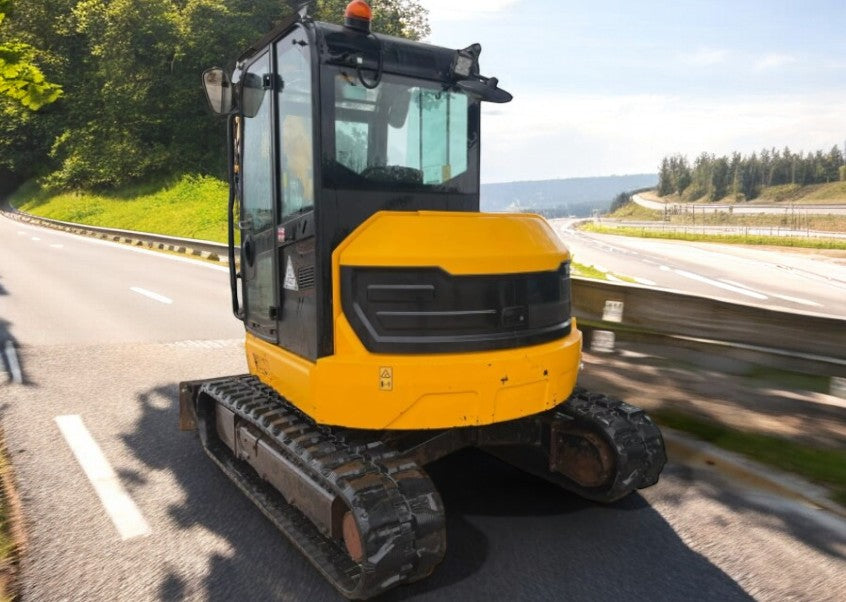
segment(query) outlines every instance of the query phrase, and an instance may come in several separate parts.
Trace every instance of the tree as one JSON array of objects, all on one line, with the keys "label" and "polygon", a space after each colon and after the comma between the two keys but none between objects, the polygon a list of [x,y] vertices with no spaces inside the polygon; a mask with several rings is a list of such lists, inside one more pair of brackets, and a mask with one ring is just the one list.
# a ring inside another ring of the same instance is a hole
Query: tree
[{"label": "tree", "polygon": [[[37,52],[35,48],[14,38],[0,40],[0,95],[10,98],[31,110],[36,110],[57,100],[62,94],[61,86],[48,82],[43,73],[36,64]],[[0,0],[0,27],[11,10],[13,0]]]},{"label": "tree", "polygon": [[[670,159],[666,156],[662,161],[661,166],[659,171],[658,196],[665,196],[673,192],[673,172],[670,165]],[[614,210],[614,206],[612,204],[612,211]]]},{"label": "tree", "polygon": [[[372,29],[377,32],[400,37],[416,40],[422,39],[429,35],[430,29],[428,22],[428,11],[417,0],[370,0],[373,16]],[[343,22],[344,11],[350,0],[317,0],[311,4],[310,13],[318,20],[339,23]]]},{"label": "tree", "polygon": [[[184,173],[224,174],[223,124],[208,115],[199,76],[203,69],[215,65],[228,67],[242,50],[287,16],[299,2],[274,0],[28,0],[17,5],[13,20],[17,42],[38,50],[39,63],[48,67],[52,79],[64,92],[62,101],[40,111],[33,118],[0,96],[0,175],[14,174],[16,180],[49,173],[41,182],[58,189],[113,188],[134,182]],[[373,3],[375,31],[418,39],[428,34],[427,12],[414,0],[378,0]],[[318,19],[343,22],[346,0],[314,0],[309,12]],[[8,6],[9,0],[0,0],[0,6]]]}]

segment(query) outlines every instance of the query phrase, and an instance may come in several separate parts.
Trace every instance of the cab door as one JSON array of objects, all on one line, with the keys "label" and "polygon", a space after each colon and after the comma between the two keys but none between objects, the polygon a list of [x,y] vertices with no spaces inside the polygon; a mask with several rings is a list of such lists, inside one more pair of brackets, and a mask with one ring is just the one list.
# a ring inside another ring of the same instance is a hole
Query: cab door
[{"label": "cab door", "polygon": [[317,356],[316,271],[315,218],[315,151],[313,125],[315,103],[312,82],[312,47],[306,30],[300,26],[276,43],[275,56],[280,83],[277,94],[278,128],[279,144],[280,221],[277,236],[281,301],[278,319],[278,341],[280,346],[302,357],[314,360]]},{"label": "cab door", "polygon": [[244,73],[242,81],[242,117],[243,121],[241,159],[241,218],[239,223],[241,234],[241,273],[243,281],[244,317],[247,330],[266,340],[277,342],[278,295],[274,265],[275,243],[275,208],[276,190],[274,172],[275,157],[273,133],[273,95],[274,81],[270,52],[266,51],[251,63]]}]

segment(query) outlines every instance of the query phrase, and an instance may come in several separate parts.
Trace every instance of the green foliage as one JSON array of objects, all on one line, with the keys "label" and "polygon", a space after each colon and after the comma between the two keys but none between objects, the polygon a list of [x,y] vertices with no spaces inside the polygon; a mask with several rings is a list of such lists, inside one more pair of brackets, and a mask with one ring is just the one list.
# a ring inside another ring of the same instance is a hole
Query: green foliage
[{"label": "green foliage", "polygon": [[[39,50],[38,61],[63,93],[62,102],[45,107],[33,118],[24,115],[18,102],[0,98],[0,178],[12,174],[17,181],[40,175],[49,190],[109,190],[152,178],[164,178],[181,173],[198,173],[221,176],[225,173],[224,124],[208,114],[199,76],[207,66],[231,66],[236,56],[288,14],[298,3],[275,0],[29,0],[17,4],[7,23],[15,33],[17,43]],[[378,0],[373,3],[375,31],[418,39],[428,34],[427,12],[414,0]],[[309,11],[318,19],[342,22],[346,0],[315,0]],[[27,89],[31,103],[44,103],[60,91],[42,80],[41,89],[31,83]],[[7,6],[11,0],[0,0],[0,7]]]},{"label": "green foliage", "polygon": [[624,192],[617,195],[613,200],[608,211],[613,212],[630,203],[631,201],[631,193]]},{"label": "green foliage", "polygon": [[842,182],[846,181],[846,165],[844,165],[839,168],[839,180]]},{"label": "green foliage", "polygon": [[24,211],[47,218],[92,225],[159,233],[168,235],[226,242],[226,207],[228,188],[224,181],[208,176],[190,175],[168,182],[138,184],[107,193],[96,194],[68,193],[54,193],[31,182],[19,189],[11,199],[13,205]]},{"label": "green foliage", "polygon": [[[424,38],[431,32],[428,23],[428,10],[415,0],[369,0],[373,13],[372,28],[374,32],[417,40]],[[329,22],[342,23],[345,9],[350,0],[316,0],[312,5],[310,12],[316,19]]]},{"label": "green foliage", "polygon": [[658,195],[663,196],[675,193],[685,200],[693,201],[702,199],[716,201],[729,197],[736,201],[750,200],[757,197],[764,188],[786,184],[803,185],[835,182],[846,172],[843,168],[844,156],[838,146],[833,146],[829,152],[795,153],[786,147],[780,151],[774,148],[762,150],[760,154],[753,153],[747,157],[735,152],[729,157],[703,153],[695,160],[692,169],[684,156],[678,155],[664,158],[659,169]]},{"label": "green foliage", "polygon": [[[48,82],[43,73],[35,63],[37,56],[36,49],[28,44],[14,38],[3,37],[0,41],[0,95],[18,102],[26,108],[34,111],[57,100],[62,94],[62,88],[58,85]],[[0,0],[0,27],[4,23],[12,8],[12,0]]]}]

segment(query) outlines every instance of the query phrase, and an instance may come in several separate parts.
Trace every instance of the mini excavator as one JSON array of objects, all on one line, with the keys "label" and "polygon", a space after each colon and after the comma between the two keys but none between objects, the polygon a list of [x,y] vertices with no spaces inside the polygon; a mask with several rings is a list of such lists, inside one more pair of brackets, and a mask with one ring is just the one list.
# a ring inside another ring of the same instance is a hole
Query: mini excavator
[{"label": "mini excavator", "polygon": [[207,454],[345,597],[361,600],[430,575],[446,551],[444,507],[425,465],[471,445],[592,501],[612,502],[657,481],[666,459],[662,434],[641,409],[576,387],[583,339],[571,314],[570,253],[544,219],[532,214],[481,214],[479,205],[480,104],[512,100],[495,78],[480,76],[478,43],[458,51],[370,32],[371,10],[365,2],[354,0],[347,8],[344,26],[315,21],[302,11],[291,16],[239,56],[232,72],[213,67],[202,74],[210,108],[227,117],[229,166],[228,235],[232,310],[245,327],[245,348],[249,374],[180,383],[180,428],[197,431]]}]

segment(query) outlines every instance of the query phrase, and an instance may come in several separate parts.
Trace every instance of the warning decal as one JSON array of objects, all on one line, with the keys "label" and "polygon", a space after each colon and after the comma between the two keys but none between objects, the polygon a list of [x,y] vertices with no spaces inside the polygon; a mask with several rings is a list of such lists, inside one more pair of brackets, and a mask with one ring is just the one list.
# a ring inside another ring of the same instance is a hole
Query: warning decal
[{"label": "warning decal", "polygon": [[284,281],[283,285],[284,289],[295,291],[299,290],[291,259],[290,260],[290,256],[287,261]]},{"label": "warning decal", "polygon": [[393,385],[392,367],[379,367],[379,389],[383,391],[392,391]]}]

